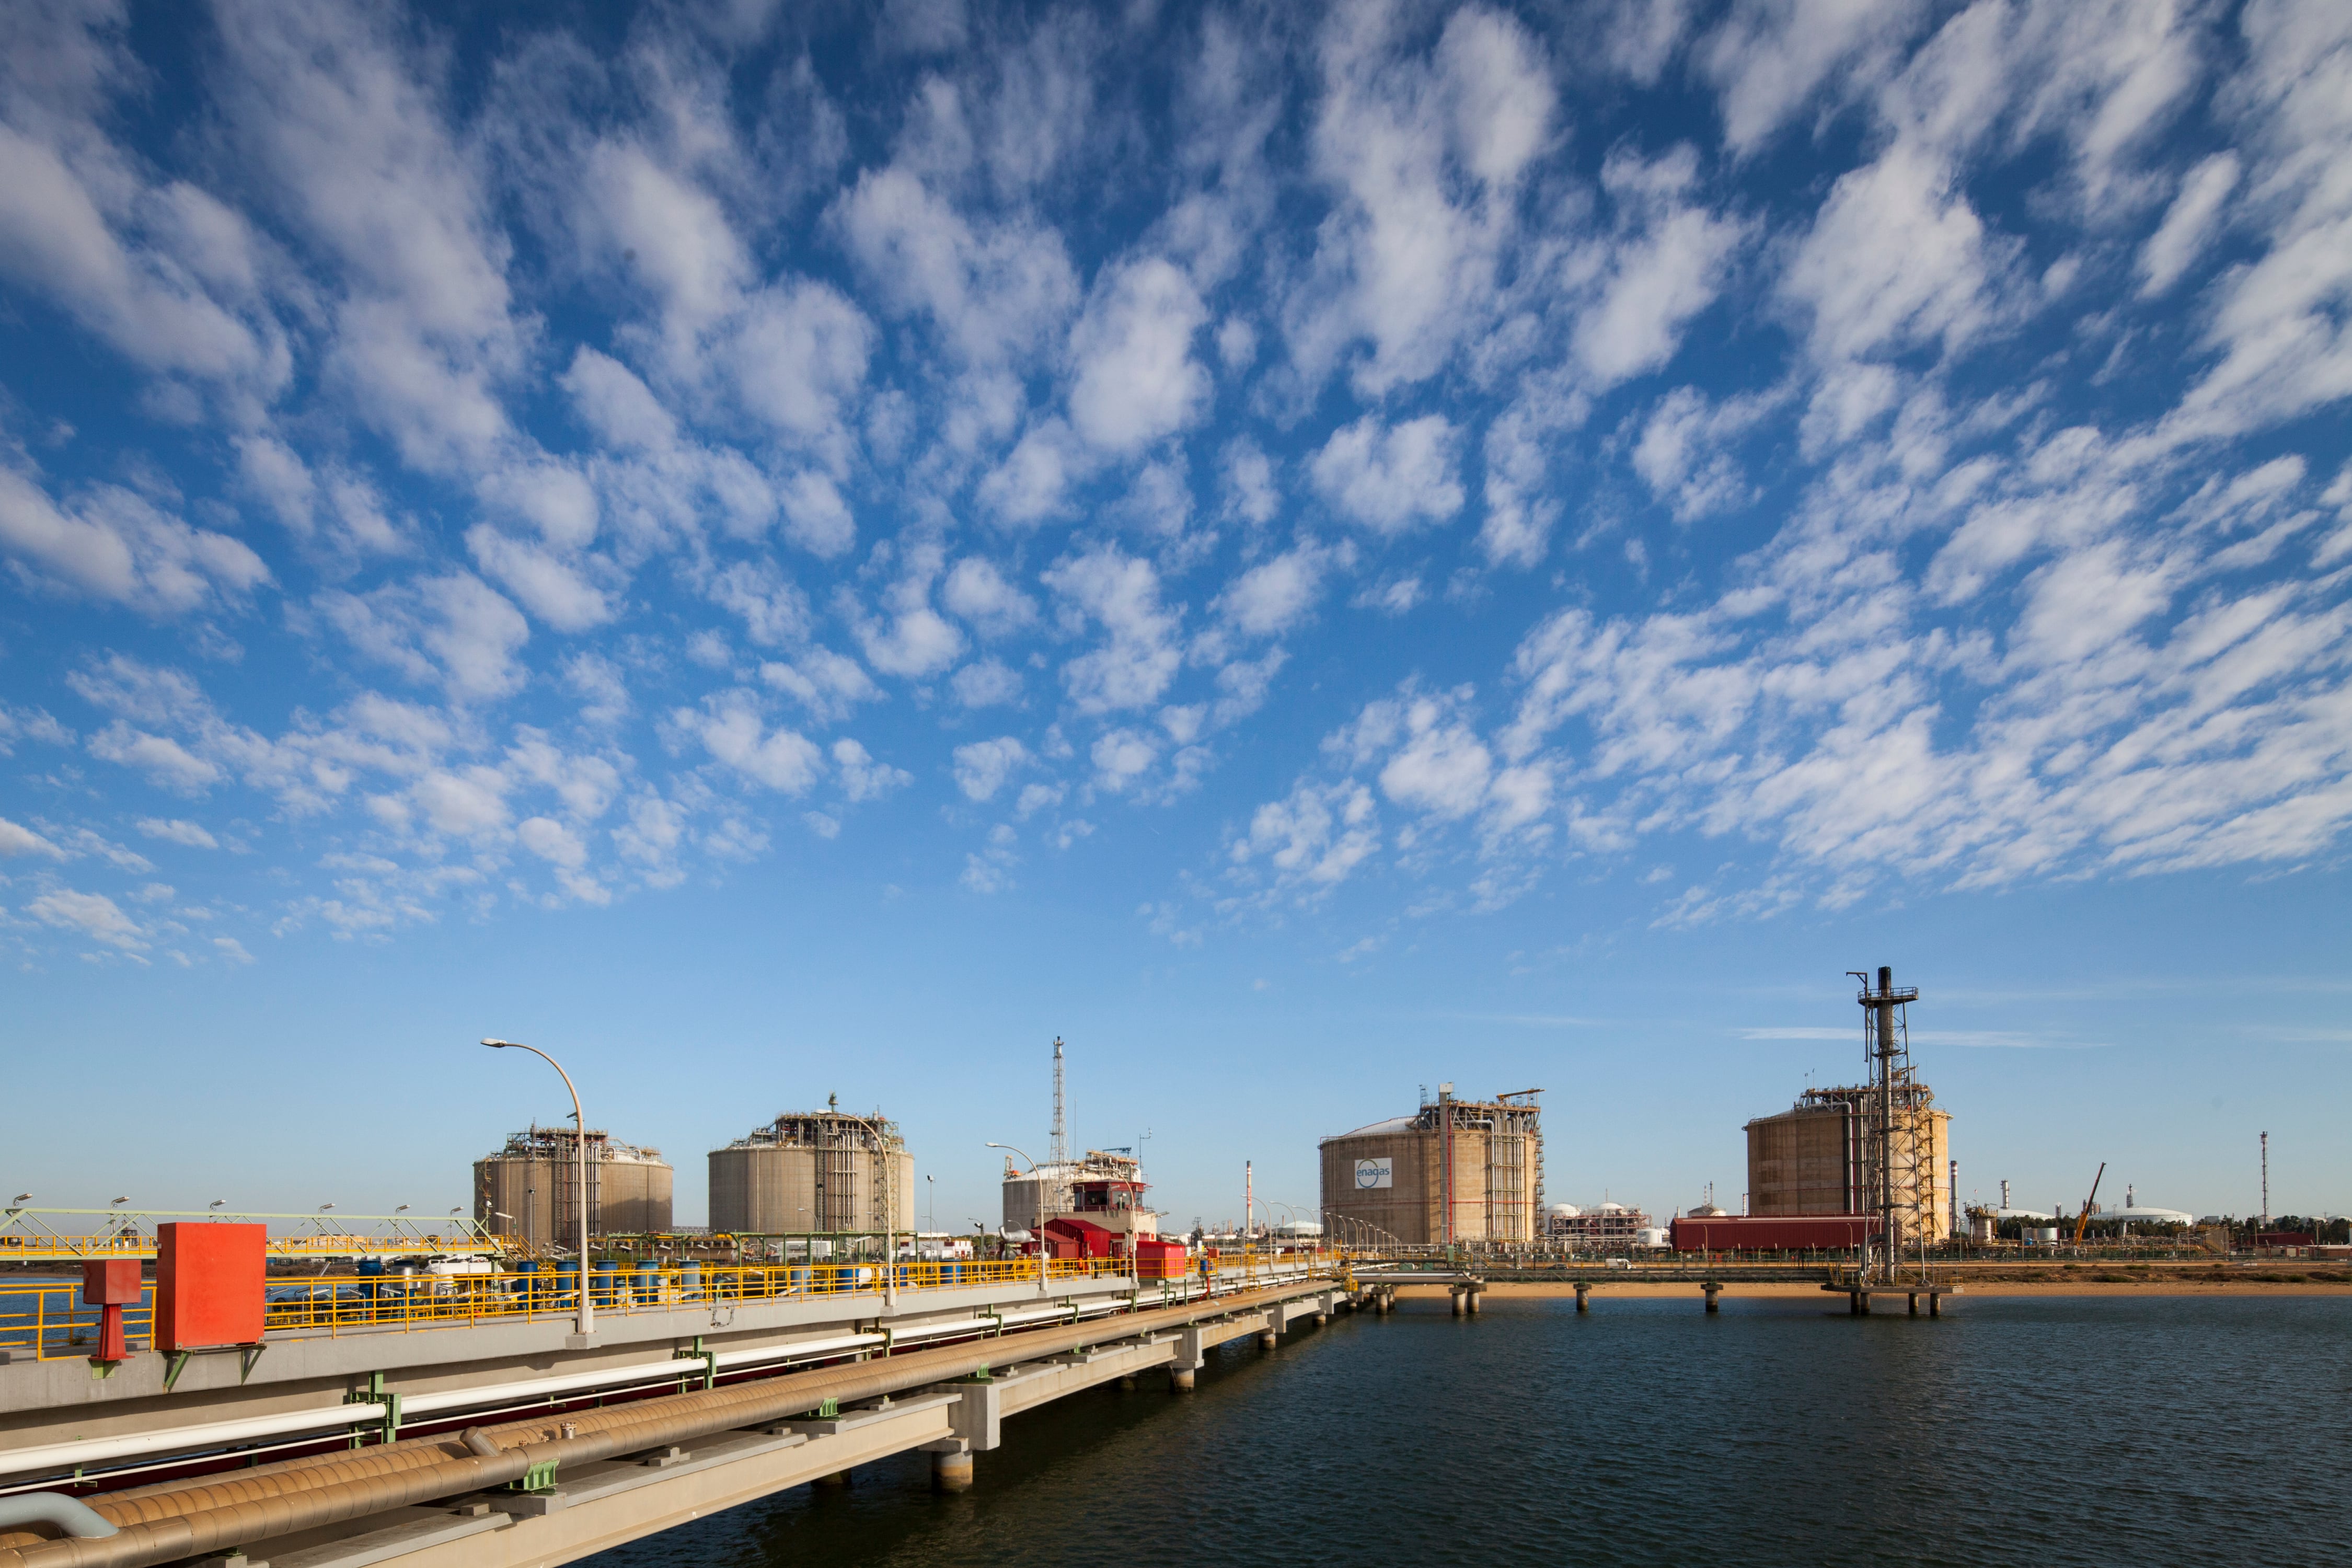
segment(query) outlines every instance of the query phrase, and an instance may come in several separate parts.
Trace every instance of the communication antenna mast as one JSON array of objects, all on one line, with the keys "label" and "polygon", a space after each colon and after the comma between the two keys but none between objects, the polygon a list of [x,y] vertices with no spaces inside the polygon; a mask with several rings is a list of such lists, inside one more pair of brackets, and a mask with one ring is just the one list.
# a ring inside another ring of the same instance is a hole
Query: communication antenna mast
[{"label": "communication antenna mast", "polygon": [[1069,1159],[1066,1131],[1064,1063],[1064,1042],[1057,1036],[1054,1042],[1053,1086],[1053,1119],[1049,1146],[1049,1162],[1056,1165],[1066,1164]]},{"label": "communication antenna mast", "polygon": [[2261,1226],[2264,1231],[2271,1227],[2271,1220],[2267,1187],[2267,1131],[2261,1132],[2261,1171],[2262,1205]]}]

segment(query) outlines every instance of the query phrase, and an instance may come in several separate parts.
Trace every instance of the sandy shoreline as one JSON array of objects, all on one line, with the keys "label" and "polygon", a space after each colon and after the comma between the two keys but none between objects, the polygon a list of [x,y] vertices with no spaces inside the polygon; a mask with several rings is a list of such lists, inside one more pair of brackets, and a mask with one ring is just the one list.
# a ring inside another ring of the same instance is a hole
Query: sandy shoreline
[{"label": "sandy shoreline", "polygon": [[[2089,1280],[1961,1280],[1963,1297],[2166,1296],[2170,1297],[2268,1296],[2336,1296],[2352,1302],[2352,1284],[2340,1282],[2231,1281],[2155,1279],[2143,1283]],[[1629,1280],[1595,1283],[1591,1289],[1594,1299],[1702,1299],[1698,1283]],[[1742,1282],[1734,1278],[1726,1278],[1721,1294],[1726,1298],[1781,1298],[1827,1300],[1834,1295],[1811,1283]],[[1491,1297],[1573,1297],[1572,1283],[1496,1283],[1485,1288]],[[1443,1298],[1448,1293],[1444,1286],[1404,1286],[1397,1291],[1401,1298]],[[1903,1294],[1899,1287],[1890,1291],[1882,1286],[1874,1294]]]}]

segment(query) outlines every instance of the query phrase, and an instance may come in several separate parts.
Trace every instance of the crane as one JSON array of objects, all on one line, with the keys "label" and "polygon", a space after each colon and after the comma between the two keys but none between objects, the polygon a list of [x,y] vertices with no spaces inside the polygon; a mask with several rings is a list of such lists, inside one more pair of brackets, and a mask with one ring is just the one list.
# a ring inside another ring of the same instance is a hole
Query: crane
[{"label": "crane", "polygon": [[2082,1210],[2073,1238],[2075,1245],[2080,1245],[2084,1238],[2089,1217],[2094,1209],[2096,1191],[2104,1173],[2105,1164],[2103,1161],[2096,1174],[2090,1193]]}]

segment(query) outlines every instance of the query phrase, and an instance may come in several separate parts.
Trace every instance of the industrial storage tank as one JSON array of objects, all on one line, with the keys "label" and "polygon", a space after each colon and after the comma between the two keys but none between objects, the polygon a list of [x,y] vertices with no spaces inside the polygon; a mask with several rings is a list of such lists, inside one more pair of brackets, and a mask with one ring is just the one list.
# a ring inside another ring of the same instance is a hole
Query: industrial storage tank
[{"label": "industrial storage tank", "polygon": [[[1873,1215],[1877,1209],[1880,1104],[1867,1085],[1808,1089],[1790,1110],[1748,1122],[1748,1214],[1757,1216]],[[1892,1152],[1893,1193],[1903,1240],[1907,1244],[1923,1231],[1931,1245],[1944,1240],[1950,1229],[1948,1113],[1934,1108],[1932,1091],[1916,1083],[1905,1086],[1908,1103],[1897,1102],[1887,1142]]]},{"label": "industrial storage tank", "polygon": [[1542,1154],[1537,1090],[1516,1091],[1485,1102],[1455,1100],[1450,1084],[1415,1114],[1380,1121],[1321,1142],[1322,1205],[1335,1237],[1355,1244],[1527,1244],[1536,1236],[1542,1198]]},{"label": "industrial storage tank", "polygon": [[[579,1138],[571,1128],[533,1127],[509,1136],[503,1148],[474,1163],[475,1219],[488,1231],[537,1246],[576,1247],[580,1210]],[[656,1150],[615,1140],[600,1129],[587,1133],[588,1220],[591,1236],[662,1233],[672,1229],[674,1172]]]},{"label": "industrial storage tank", "polygon": [[895,1124],[877,1113],[867,1118],[838,1111],[836,1098],[822,1111],[787,1112],[709,1155],[710,1229],[719,1234],[775,1235],[910,1232],[915,1228],[917,1179],[913,1162]]}]

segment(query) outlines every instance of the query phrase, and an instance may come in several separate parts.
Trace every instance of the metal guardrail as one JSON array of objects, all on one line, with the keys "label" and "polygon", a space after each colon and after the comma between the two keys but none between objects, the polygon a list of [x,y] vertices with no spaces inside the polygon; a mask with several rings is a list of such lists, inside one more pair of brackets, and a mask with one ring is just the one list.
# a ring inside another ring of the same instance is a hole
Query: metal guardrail
[{"label": "metal guardrail", "polygon": [[[265,1336],[417,1331],[570,1319],[578,1310],[577,1272],[534,1269],[453,1274],[382,1272],[275,1278],[266,1285]],[[592,1270],[588,1289],[598,1316],[623,1316],[694,1307],[877,1294],[894,1266],[900,1296],[990,1287],[1009,1291],[1036,1285],[1040,1263],[1034,1258],[733,1266],[701,1265]],[[80,1305],[80,1285],[72,1281],[11,1284],[0,1279],[0,1352],[43,1361],[89,1355],[96,1346],[100,1309]],[[1339,1253],[1226,1254],[1210,1261],[1214,1289],[1240,1289],[1346,1268]],[[1144,1292],[1172,1281],[1137,1275],[1128,1258],[1046,1259],[1046,1284],[1104,1279],[1131,1280]],[[126,1338],[152,1343],[153,1293],[151,1286],[139,1303],[123,1308]],[[1202,1279],[1197,1257],[1181,1279]]]}]

